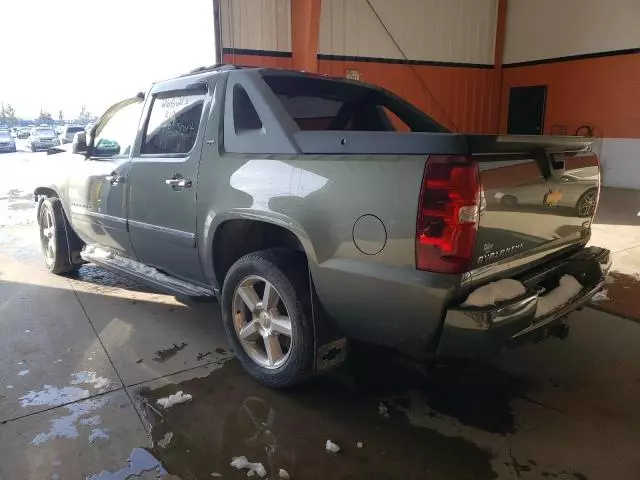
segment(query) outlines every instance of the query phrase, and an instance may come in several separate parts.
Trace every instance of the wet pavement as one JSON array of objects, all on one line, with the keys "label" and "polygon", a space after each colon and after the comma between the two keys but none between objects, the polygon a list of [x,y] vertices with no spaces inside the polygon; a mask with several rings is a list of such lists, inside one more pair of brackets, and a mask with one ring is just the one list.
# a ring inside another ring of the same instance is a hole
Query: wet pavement
[{"label": "wet pavement", "polygon": [[[589,308],[570,317],[572,333],[565,341],[554,339],[502,353],[489,365],[445,368],[434,372],[385,350],[355,344],[346,366],[290,392],[261,388],[244,373],[228,351],[217,304],[188,302],[158,293],[87,264],[72,278],[47,274],[40,258],[32,210],[24,204],[29,186],[1,186],[0,199],[0,352],[0,479],[66,479],[183,478],[247,478],[247,471],[229,466],[234,457],[246,456],[250,462],[261,462],[273,480],[282,468],[293,479],[479,479],[502,478],[543,479],[639,479],[640,412],[640,324]],[[0,157],[3,162],[14,161],[20,171],[37,170],[47,155],[22,153]],[[156,401],[180,391],[193,399],[165,410]],[[327,439],[341,446],[338,454],[325,451]],[[625,289],[621,277],[607,287]]]}]

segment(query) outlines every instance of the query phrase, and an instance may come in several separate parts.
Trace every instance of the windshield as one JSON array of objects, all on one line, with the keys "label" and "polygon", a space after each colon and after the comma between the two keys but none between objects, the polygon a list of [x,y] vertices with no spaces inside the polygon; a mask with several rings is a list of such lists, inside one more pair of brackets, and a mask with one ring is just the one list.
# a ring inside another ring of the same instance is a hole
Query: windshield
[{"label": "windshield", "polygon": [[54,136],[55,134],[53,130],[52,129],[42,128],[37,128],[35,131],[35,135],[40,136]]}]

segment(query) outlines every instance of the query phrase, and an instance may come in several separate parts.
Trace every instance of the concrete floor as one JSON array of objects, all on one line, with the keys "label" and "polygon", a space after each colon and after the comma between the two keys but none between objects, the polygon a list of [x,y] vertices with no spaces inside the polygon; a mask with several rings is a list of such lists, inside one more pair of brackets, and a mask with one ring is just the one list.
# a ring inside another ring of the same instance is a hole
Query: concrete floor
[{"label": "concrete floor", "polygon": [[[552,340],[503,353],[491,365],[445,370],[429,376],[404,359],[373,348],[356,348],[346,366],[293,392],[265,390],[251,381],[228,355],[217,303],[186,304],[85,264],[76,277],[59,277],[46,273],[41,258],[28,193],[32,176],[21,185],[0,184],[0,350],[0,479],[81,479],[105,471],[99,478],[122,478],[149,468],[153,471],[138,478],[155,478],[162,467],[183,479],[206,478],[217,472],[224,478],[245,478],[247,474],[229,467],[232,457],[242,455],[264,464],[271,473],[285,468],[293,479],[362,478],[469,479],[510,478],[535,479],[640,479],[640,410],[640,324],[588,308],[571,316],[572,333],[567,340]],[[0,157],[8,172],[43,172],[56,166],[46,155],[21,152]],[[155,399],[180,390],[194,395],[190,403],[164,411],[155,407]],[[343,448],[338,455],[326,453],[323,446],[329,438]],[[639,246],[626,234],[627,252]],[[596,227],[606,236],[609,229],[601,222]]]}]

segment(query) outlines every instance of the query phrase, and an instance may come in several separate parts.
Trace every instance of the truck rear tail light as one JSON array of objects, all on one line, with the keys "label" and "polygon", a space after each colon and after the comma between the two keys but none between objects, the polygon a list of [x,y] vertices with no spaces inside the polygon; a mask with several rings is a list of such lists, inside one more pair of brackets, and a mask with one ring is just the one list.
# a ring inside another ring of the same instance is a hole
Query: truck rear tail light
[{"label": "truck rear tail light", "polygon": [[416,267],[421,270],[442,273],[463,273],[469,269],[476,240],[480,212],[481,192],[477,163],[473,159],[457,156],[430,156],[425,167],[419,203],[416,237]]}]

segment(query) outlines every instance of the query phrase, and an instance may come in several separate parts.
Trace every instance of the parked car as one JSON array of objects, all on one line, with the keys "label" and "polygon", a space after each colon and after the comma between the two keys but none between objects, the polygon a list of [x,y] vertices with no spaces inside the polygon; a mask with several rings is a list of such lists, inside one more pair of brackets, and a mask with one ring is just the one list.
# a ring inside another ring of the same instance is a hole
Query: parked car
[{"label": "parked car", "polygon": [[51,147],[59,145],[60,141],[56,136],[54,130],[50,127],[36,127],[32,129],[26,146],[32,151],[35,152],[39,150],[46,150]]},{"label": "parked car", "polygon": [[20,139],[25,139],[29,138],[30,134],[30,128],[19,128],[17,132],[17,138]]},{"label": "parked car", "polygon": [[[93,130],[60,148],[69,160],[59,176],[36,188],[41,245],[47,267],[54,273],[67,273],[88,261],[177,295],[214,296],[220,300],[224,325],[235,354],[248,373],[266,385],[284,388],[345,360],[348,339],[379,343],[429,362],[484,358],[515,342],[568,332],[564,319],[602,288],[611,263],[608,250],[588,246],[591,222],[571,211],[562,216],[544,206],[505,212],[484,198],[485,182],[519,193],[513,169],[532,170],[538,183],[551,190],[559,189],[558,171],[564,169],[563,157],[592,157],[589,138],[470,135],[452,133],[413,106],[384,89],[351,81],[270,69],[218,67],[153,84],[149,92],[113,105],[97,122]],[[405,124],[408,133],[397,131],[387,112]],[[598,175],[585,184],[583,189],[600,188]]]},{"label": "parked car", "polygon": [[69,125],[62,127],[62,130],[58,137],[62,143],[60,144],[70,143],[72,142],[75,134],[79,132],[83,132],[85,131],[84,127],[75,125]]},{"label": "parked car", "polygon": [[500,189],[493,194],[493,198],[509,209],[517,206],[527,206],[535,207],[542,205],[553,206],[557,208],[574,208],[579,217],[589,217],[593,215],[597,206],[598,188],[594,186],[599,174],[599,169],[596,163],[590,166],[586,166],[568,171],[559,177],[557,181],[558,188],[554,191],[550,191],[549,186],[545,183],[537,182],[525,183],[517,186],[515,190],[512,188]]},{"label": "parked car", "polygon": [[0,130],[0,152],[16,152],[16,145],[14,140],[11,135],[9,130]]}]

